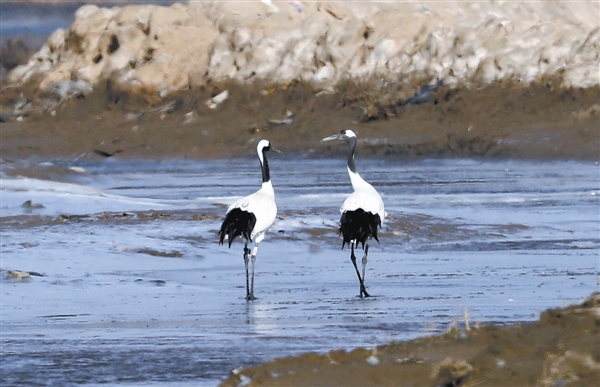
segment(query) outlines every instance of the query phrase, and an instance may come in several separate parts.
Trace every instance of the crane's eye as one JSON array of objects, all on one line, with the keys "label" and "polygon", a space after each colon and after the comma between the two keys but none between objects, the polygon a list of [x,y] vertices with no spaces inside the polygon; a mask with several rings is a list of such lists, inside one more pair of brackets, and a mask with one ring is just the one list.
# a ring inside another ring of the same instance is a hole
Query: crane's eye
[{"label": "crane's eye", "polygon": [[346,130],[341,130],[340,133],[342,135],[346,135]]}]

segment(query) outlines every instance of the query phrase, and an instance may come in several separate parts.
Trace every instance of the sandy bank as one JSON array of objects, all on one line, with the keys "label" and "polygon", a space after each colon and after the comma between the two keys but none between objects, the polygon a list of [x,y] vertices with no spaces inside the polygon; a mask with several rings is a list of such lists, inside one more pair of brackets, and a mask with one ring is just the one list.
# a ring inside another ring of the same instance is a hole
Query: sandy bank
[{"label": "sandy bank", "polygon": [[320,138],[344,127],[353,127],[364,142],[359,151],[361,156],[434,157],[514,157],[540,159],[599,159],[600,131],[598,122],[600,29],[597,2],[489,2],[467,3],[437,2],[432,4],[373,2],[346,3],[280,2],[195,2],[164,7],[154,5],[99,8],[89,4],[79,9],[69,30],[57,30],[27,64],[16,68],[8,75],[0,96],[3,157],[96,157],[109,156],[147,158],[207,158],[251,154],[252,145],[262,136],[286,145],[288,152],[326,154],[333,151],[317,143]]},{"label": "sandy bank", "polygon": [[600,353],[596,341],[592,339],[600,334],[599,295],[595,294],[580,305],[544,311],[537,323],[506,327],[489,326],[470,330],[453,330],[445,335],[420,339],[403,343],[393,343],[371,349],[359,349],[349,352],[341,350],[330,352],[324,355],[312,354],[274,360],[263,365],[246,369],[238,369],[220,386],[364,386],[467,386],[472,385],[495,386],[584,386],[593,385],[600,377]]}]

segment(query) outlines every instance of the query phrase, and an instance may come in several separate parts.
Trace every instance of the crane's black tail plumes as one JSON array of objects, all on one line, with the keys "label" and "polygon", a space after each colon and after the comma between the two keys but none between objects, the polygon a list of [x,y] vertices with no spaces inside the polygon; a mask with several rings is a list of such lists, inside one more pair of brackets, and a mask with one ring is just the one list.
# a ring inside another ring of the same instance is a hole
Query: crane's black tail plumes
[{"label": "crane's black tail plumes", "polygon": [[228,212],[218,233],[219,239],[219,244],[222,245],[227,235],[228,240],[228,244],[230,248],[234,239],[239,236],[243,236],[246,240],[251,241],[251,234],[256,222],[256,215],[238,208],[235,208]]},{"label": "crane's black tail plumes", "polygon": [[346,211],[341,215],[340,227],[338,231],[338,235],[342,235],[343,239],[342,249],[347,244],[351,244],[351,240],[355,240],[357,245],[362,243],[363,250],[366,240],[370,237],[372,237],[379,242],[377,234],[379,226],[381,228],[381,220],[379,215],[364,211],[365,210],[359,208],[359,209],[351,211]]}]

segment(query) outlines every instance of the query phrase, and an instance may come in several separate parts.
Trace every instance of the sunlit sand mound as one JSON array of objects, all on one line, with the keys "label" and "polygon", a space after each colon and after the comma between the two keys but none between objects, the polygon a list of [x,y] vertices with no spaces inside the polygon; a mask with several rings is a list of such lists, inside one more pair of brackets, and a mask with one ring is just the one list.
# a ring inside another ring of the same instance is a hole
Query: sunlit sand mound
[{"label": "sunlit sand mound", "polygon": [[260,80],[278,84],[300,81],[322,90],[348,79],[376,77],[397,82],[435,82],[442,79],[445,85],[483,85],[498,81],[529,83],[550,79],[564,87],[588,87],[600,84],[598,66],[600,51],[599,3],[595,1],[579,2],[557,1],[519,2],[434,2],[429,4],[406,2],[314,2],[257,0],[249,2],[194,2],[163,7],[150,5],[104,8],[88,5],[79,8],[70,29],[55,31],[27,64],[17,67],[7,75],[6,84],[32,86],[42,93],[53,93],[63,97],[76,93],[85,93],[108,80],[113,88],[136,94],[145,94],[159,100],[178,92],[216,82],[233,81],[251,82]]},{"label": "sunlit sand mound", "polygon": [[[523,386],[593,386],[600,379],[600,350],[596,339],[600,333],[600,294],[594,294],[582,304],[560,309],[551,309],[542,313],[539,322],[515,326],[499,327],[488,326],[472,329],[453,329],[445,335],[425,338],[403,343],[395,343],[371,349],[357,349],[350,352],[339,350],[322,355],[311,353],[295,357],[277,359],[263,365],[246,369],[235,369],[221,386],[364,386]],[[343,342],[331,345],[344,346]]]}]

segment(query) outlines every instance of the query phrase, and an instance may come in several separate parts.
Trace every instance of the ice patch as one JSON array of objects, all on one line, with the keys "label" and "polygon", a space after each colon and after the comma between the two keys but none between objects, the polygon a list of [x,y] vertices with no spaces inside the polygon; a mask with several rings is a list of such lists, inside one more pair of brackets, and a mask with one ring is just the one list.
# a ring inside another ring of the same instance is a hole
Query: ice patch
[{"label": "ice patch", "polygon": [[[95,214],[105,212],[141,211],[143,210],[172,208],[173,206],[156,200],[146,199],[140,199],[123,196],[108,194],[102,190],[94,187],[68,183],[55,182],[28,178],[4,178],[0,182],[0,191],[2,195],[2,203],[1,207],[3,217],[19,215],[26,213],[34,213],[38,215],[48,215],[53,216],[61,214]],[[23,204],[28,201],[35,204],[31,209],[23,208]]]}]

